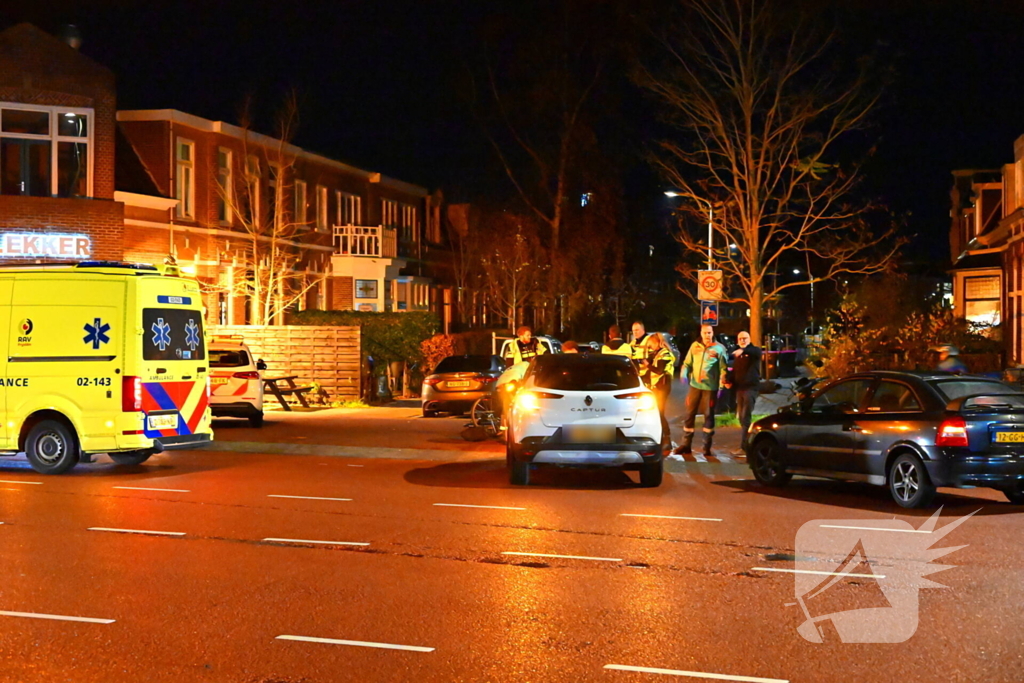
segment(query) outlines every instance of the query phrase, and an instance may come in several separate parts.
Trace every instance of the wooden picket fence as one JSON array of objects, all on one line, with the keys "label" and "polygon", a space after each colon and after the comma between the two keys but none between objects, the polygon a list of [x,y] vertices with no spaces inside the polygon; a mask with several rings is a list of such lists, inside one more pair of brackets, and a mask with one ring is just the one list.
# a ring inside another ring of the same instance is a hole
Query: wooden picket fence
[{"label": "wooden picket fence", "polygon": [[297,376],[299,385],[317,384],[323,392],[323,397],[330,401],[359,400],[361,391],[361,332],[358,326],[332,327],[289,325],[282,326],[210,325],[207,330],[208,336],[240,336],[256,357],[267,362],[267,376]]}]

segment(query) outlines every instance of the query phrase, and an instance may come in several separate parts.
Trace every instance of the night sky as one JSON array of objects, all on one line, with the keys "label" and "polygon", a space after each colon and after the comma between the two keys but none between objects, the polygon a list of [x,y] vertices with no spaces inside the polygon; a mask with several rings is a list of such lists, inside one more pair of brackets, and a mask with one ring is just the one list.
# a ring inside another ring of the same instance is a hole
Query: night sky
[{"label": "night sky", "polygon": [[[118,77],[119,109],[173,108],[211,119],[236,122],[241,103],[252,96],[259,129],[270,131],[273,113],[290,87],[300,95],[301,123],[295,142],[308,149],[464,199],[478,194],[507,195],[511,192],[457,89],[468,64],[480,59],[479,27],[501,17],[514,17],[526,26],[543,5],[532,1],[342,0],[319,2],[98,2],[33,2],[0,12],[0,29],[25,20],[56,34],[63,23],[76,23],[85,38],[81,51],[113,70]],[[868,137],[878,148],[868,168],[868,187],[898,213],[909,213],[908,230],[915,235],[915,253],[946,259],[951,171],[956,168],[996,168],[1012,160],[1013,142],[1024,130],[1024,2],[836,0],[842,41],[853,51],[879,49],[897,73]],[[614,86],[626,102],[643,102],[643,96],[624,80]],[[639,125],[631,132],[638,150],[646,144]],[[638,155],[621,163],[640,163]]]}]

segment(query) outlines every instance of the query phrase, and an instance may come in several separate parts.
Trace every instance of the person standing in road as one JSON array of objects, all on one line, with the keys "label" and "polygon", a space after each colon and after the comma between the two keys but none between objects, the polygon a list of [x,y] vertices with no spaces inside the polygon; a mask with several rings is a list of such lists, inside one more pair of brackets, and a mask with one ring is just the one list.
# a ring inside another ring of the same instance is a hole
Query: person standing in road
[{"label": "person standing in road", "polygon": [[660,335],[656,333],[647,337],[647,342],[644,346],[648,354],[638,362],[640,377],[643,382],[655,395],[659,410],[662,428],[662,445],[672,444],[669,425],[666,415],[666,404],[671,391],[672,380],[674,375],[674,359],[668,347]]},{"label": "person standing in road", "polygon": [[632,324],[632,333],[633,339],[629,346],[631,358],[637,363],[641,360],[647,357],[648,353],[646,346],[651,337],[646,332],[644,322],[637,321]]},{"label": "person standing in road", "polygon": [[932,349],[939,354],[939,361],[935,369],[941,371],[957,374],[965,374],[969,372],[968,368],[959,357],[959,350],[956,346],[950,345],[941,345]]},{"label": "person standing in road", "polygon": [[725,388],[732,388],[735,396],[736,411],[741,429],[741,451],[746,452],[748,433],[761,379],[760,368],[762,349],[752,344],[749,332],[741,331],[737,336],[738,349],[733,351],[732,367],[726,374]]},{"label": "person standing in road", "polygon": [[723,378],[727,355],[726,349],[714,339],[714,328],[709,325],[702,325],[700,332],[702,338],[691,345],[684,359],[682,369],[682,377],[690,383],[685,404],[684,431],[683,441],[672,453],[679,455],[690,454],[695,430],[695,422],[698,411],[702,412],[704,416],[702,449],[705,456],[711,455],[715,423],[715,411],[720,384]]},{"label": "person standing in road", "polygon": [[537,356],[546,353],[546,349],[537,339],[533,338],[531,328],[527,326],[522,326],[517,329],[517,338],[510,344],[505,357],[506,364],[510,367],[521,362],[528,361]]},{"label": "person standing in road", "polygon": [[632,349],[630,345],[623,340],[619,325],[611,325],[608,331],[608,340],[606,344],[602,345],[601,352],[603,354],[622,355],[628,357],[632,357]]}]

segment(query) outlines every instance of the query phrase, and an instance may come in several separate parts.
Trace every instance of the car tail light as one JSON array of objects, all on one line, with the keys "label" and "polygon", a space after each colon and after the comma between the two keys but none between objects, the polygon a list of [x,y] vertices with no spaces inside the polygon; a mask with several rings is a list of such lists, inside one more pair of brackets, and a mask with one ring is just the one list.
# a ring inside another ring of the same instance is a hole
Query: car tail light
[{"label": "car tail light", "polygon": [[475,378],[478,382],[487,383],[493,383],[497,381],[498,377],[488,376],[479,376]]},{"label": "car tail light", "polygon": [[248,380],[256,380],[260,379],[259,373],[256,371],[247,371],[245,372],[238,372],[233,374],[233,378]]},{"label": "car tail light", "polygon": [[142,385],[141,378],[137,376],[124,376],[122,379],[122,412],[138,412],[143,410],[142,403]]},{"label": "car tail light", "polygon": [[964,447],[968,446],[967,430],[965,421],[960,417],[953,417],[945,420],[939,425],[936,441],[936,446],[955,446]]},{"label": "car tail light", "polygon": [[424,380],[423,384],[430,386],[435,386],[441,382],[443,378],[437,377],[429,377]]},{"label": "car tail light", "polygon": [[647,392],[637,392],[628,394],[616,395],[615,398],[620,399],[638,399],[639,403],[637,407],[638,410],[657,410],[658,407],[656,398],[653,393]]}]

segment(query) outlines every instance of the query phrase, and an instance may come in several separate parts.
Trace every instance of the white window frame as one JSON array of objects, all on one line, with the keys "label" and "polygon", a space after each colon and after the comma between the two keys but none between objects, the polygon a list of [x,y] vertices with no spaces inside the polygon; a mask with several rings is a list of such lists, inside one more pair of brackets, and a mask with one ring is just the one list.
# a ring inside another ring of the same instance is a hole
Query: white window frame
[{"label": "white window frame", "polygon": [[[268,209],[271,196],[273,199],[273,210],[271,211],[270,219],[275,227],[279,227],[279,218],[282,214],[283,209],[281,208],[279,200],[284,200],[285,196],[281,183],[282,167],[280,163],[268,162],[268,178],[267,182],[268,190]],[[279,197],[278,192],[279,184],[282,189]]]},{"label": "white window frame", "polygon": [[[195,221],[195,187],[196,183],[195,174],[195,141],[178,136],[175,140],[175,196],[178,200],[176,217]],[[188,148],[190,158],[186,161],[181,158],[181,148]]]},{"label": "white window frame", "polygon": [[381,224],[385,227],[400,227],[398,222],[400,213],[399,208],[399,204],[396,200],[382,199],[382,209]]},{"label": "white window frame", "polygon": [[362,196],[336,190],[337,210],[337,225],[349,225],[358,226],[362,225],[362,215],[361,202]]},{"label": "white window frame", "polygon": [[250,154],[246,158],[245,181],[247,186],[248,200],[250,204],[247,208],[249,215],[245,218],[250,221],[255,225],[258,225],[262,209],[260,204],[261,196],[261,166],[259,158],[255,155]]},{"label": "white window frame", "polygon": [[[0,101],[0,109],[9,109],[26,111],[45,112],[50,113],[50,131],[48,135],[17,133],[5,133],[0,130],[0,138],[47,140],[51,143],[50,158],[50,195],[56,198],[58,190],[58,143],[63,142],[85,143],[87,147],[87,197],[94,198],[94,135],[96,120],[94,108],[81,107],[38,106],[12,102]],[[59,136],[56,118],[66,113],[87,115],[88,129],[86,137]]]},{"label": "white window frame", "polygon": [[[234,183],[233,172],[233,151],[224,147],[218,147],[218,173],[217,177],[218,185],[221,189],[218,193],[218,220],[221,225],[229,226],[233,224]],[[226,163],[223,167],[220,163],[221,155],[224,155]],[[223,205],[224,217],[219,216],[221,203]]]},{"label": "white window frame", "polygon": [[307,185],[306,181],[299,179],[295,179],[293,188],[294,192],[293,213],[293,222],[302,227],[306,227],[308,218],[307,205]]},{"label": "white window frame", "polygon": [[322,185],[317,185],[316,191],[317,193],[317,218],[316,227],[317,231],[324,232],[328,231],[328,188]]}]

